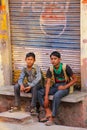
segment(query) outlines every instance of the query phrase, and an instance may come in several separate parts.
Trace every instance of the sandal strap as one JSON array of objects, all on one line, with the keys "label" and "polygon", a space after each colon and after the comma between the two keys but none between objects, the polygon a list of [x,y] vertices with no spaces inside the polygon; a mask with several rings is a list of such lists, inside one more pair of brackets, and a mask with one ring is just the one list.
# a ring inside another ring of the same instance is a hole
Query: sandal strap
[{"label": "sandal strap", "polygon": [[40,119],[40,122],[45,122],[49,120],[50,116],[46,117],[44,117]]},{"label": "sandal strap", "polygon": [[40,119],[40,122],[46,122],[48,120],[47,117],[43,117],[45,118]]}]

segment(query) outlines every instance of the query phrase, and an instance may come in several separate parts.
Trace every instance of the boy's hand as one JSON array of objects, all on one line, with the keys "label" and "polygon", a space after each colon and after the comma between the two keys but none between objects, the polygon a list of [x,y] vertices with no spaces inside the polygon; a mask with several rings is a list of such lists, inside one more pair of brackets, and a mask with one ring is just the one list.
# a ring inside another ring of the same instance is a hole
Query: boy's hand
[{"label": "boy's hand", "polygon": [[58,90],[62,90],[66,89],[65,86],[61,86],[63,85],[59,86],[58,85]]},{"label": "boy's hand", "polygon": [[28,92],[32,89],[31,88],[29,85],[28,87],[26,87],[24,91],[27,92]]},{"label": "boy's hand", "polygon": [[44,99],[44,107],[47,108],[48,108],[49,104],[49,100],[47,95]]},{"label": "boy's hand", "polygon": [[25,89],[24,85],[21,85],[20,87],[20,91],[23,92]]}]

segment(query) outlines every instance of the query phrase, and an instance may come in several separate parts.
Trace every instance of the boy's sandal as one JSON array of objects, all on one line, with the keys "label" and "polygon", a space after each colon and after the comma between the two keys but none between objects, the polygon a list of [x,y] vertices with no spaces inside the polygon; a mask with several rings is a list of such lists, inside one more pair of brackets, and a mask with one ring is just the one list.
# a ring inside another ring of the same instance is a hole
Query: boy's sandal
[{"label": "boy's sandal", "polygon": [[15,106],[16,107],[10,107],[12,108],[9,110],[7,111],[11,112],[15,112],[20,111],[20,108]]},{"label": "boy's sandal", "polygon": [[45,118],[41,118],[40,121],[41,122],[47,122],[48,121],[50,117],[43,117]]},{"label": "boy's sandal", "polygon": [[29,111],[32,113],[36,113],[36,109],[34,108],[33,108]]},{"label": "boy's sandal", "polygon": [[46,122],[48,120],[47,117],[43,117],[45,118],[40,119],[40,122]]},{"label": "boy's sandal", "polygon": [[44,124],[47,126],[55,125],[54,124],[54,122],[50,120],[49,120]]},{"label": "boy's sandal", "polygon": [[30,110],[31,115],[33,116],[37,116],[38,114],[36,110],[36,108],[34,108]]},{"label": "boy's sandal", "polygon": [[40,109],[39,112],[38,116],[39,120],[39,122],[45,122],[47,120],[46,115],[45,109]]}]

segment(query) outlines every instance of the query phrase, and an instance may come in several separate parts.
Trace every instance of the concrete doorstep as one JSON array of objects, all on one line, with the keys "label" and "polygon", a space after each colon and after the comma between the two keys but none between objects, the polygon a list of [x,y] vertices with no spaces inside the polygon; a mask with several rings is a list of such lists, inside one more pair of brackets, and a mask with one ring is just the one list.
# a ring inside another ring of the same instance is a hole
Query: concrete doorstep
[{"label": "concrete doorstep", "polygon": [[30,114],[26,112],[18,111],[20,112],[14,112],[12,113],[8,111],[4,112],[1,112],[0,115],[0,120],[1,122],[5,122],[18,123],[23,123],[21,124],[29,122],[28,123],[30,122],[30,124],[33,120]]}]

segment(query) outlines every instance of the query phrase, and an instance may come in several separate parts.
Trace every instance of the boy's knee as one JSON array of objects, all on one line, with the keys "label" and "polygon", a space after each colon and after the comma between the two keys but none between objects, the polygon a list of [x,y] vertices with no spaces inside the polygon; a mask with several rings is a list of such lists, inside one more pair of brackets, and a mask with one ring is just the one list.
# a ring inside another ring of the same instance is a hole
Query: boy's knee
[{"label": "boy's knee", "polygon": [[44,90],[43,92],[41,88],[39,91],[38,89],[38,97],[39,95],[43,96],[44,94]]},{"label": "boy's knee", "polygon": [[54,94],[53,98],[56,99],[60,99],[61,98],[61,94],[59,93],[55,93],[57,94]]}]

